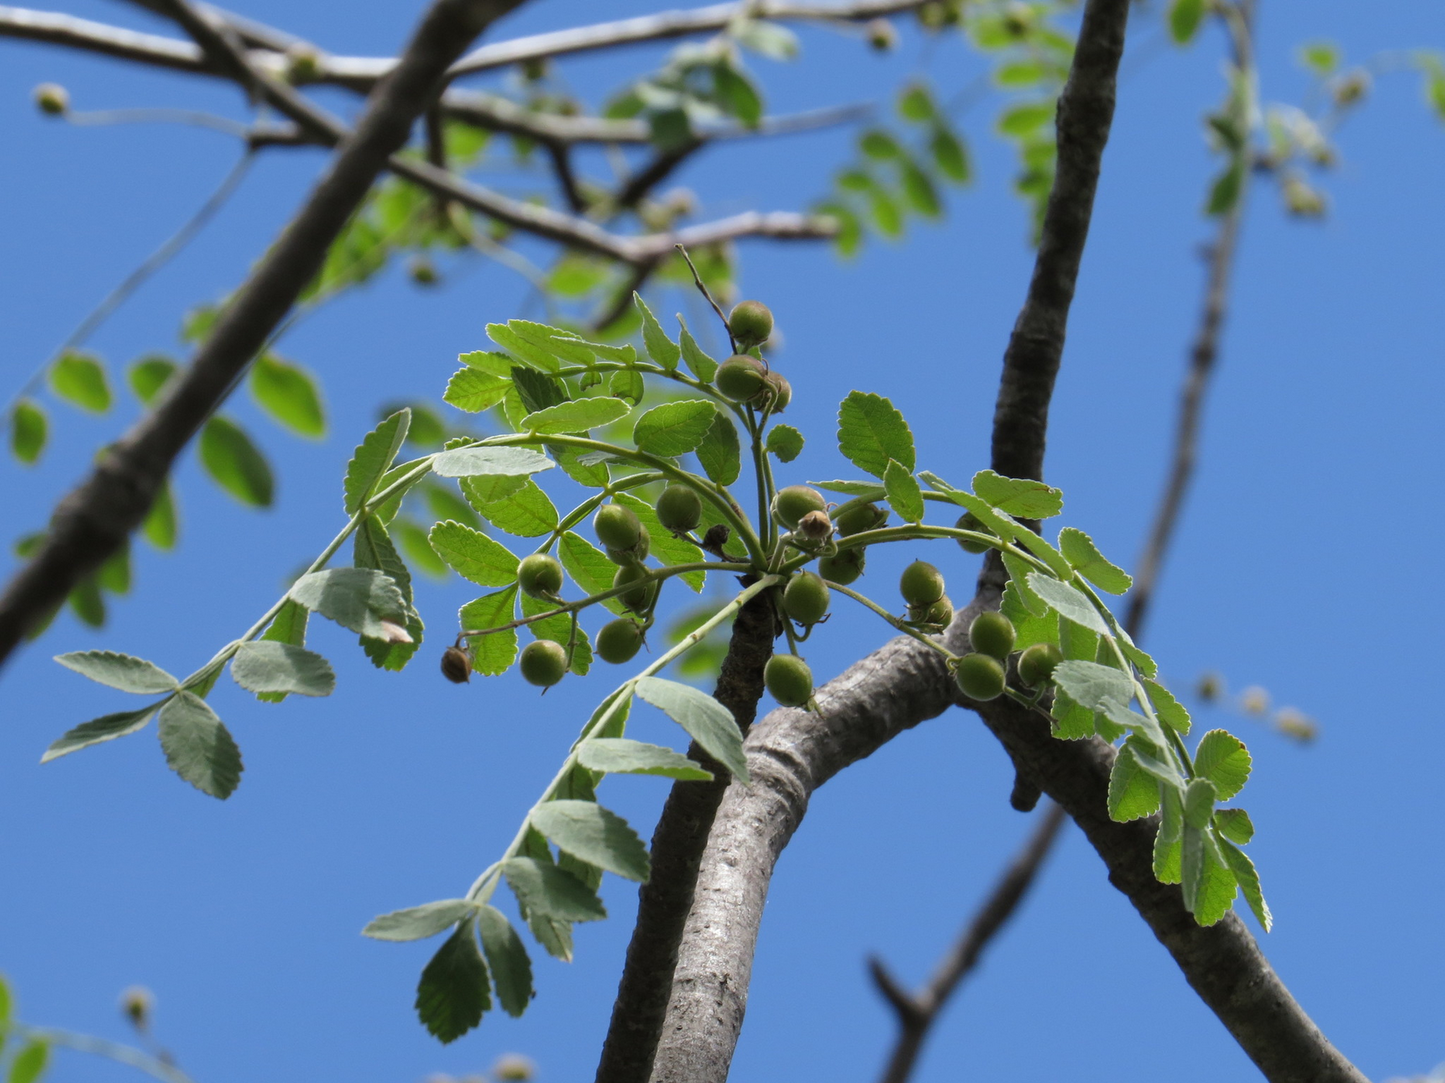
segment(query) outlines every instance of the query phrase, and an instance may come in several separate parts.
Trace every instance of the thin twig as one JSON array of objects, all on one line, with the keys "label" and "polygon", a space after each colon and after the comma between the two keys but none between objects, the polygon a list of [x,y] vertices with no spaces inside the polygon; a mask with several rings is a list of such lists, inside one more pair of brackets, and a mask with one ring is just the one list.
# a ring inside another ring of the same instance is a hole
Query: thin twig
[{"label": "thin twig", "polygon": [[249,149],[230,170],[216,189],[189,220],[129,274],[86,316],[46,360],[9,399],[2,413],[8,413],[18,399],[32,392],[59,358],[83,345],[114,311],[121,305],[150,277],[162,268],[183,249],[224,205],[243,180],[254,157]]},{"label": "thin twig", "polygon": [[105,1058],[137,1069],[164,1083],[194,1083],[193,1079],[173,1064],[133,1047],[96,1037],[53,1028],[32,1026],[12,1021],[8,1026],[9,1033],[23,1040],[32,1040]]},{"label": "thin twig", "polygon": [[1050,802],[1028,840],[1012,861],[951,949],[938,964],[932,977],[915,993],[905,992],[891,976],[882,961],[875,956],[869,960],[870,975],[896,1014],[900,1032],[879,1083],[906,1083],[926,1037],[962,979],[974,969],[987,946],[1010,919],[1026,895],[1067,818],[1061,807]]},{"label": "thin twig", "polygon": [[735,355],[738,351],[736,341],[732,333],[727,317],[702,280],[684,244],[679,243],[674,246],[681,254],[686,262],[698,290],[716,314],[722,323],[729,340],[730,348]]}]

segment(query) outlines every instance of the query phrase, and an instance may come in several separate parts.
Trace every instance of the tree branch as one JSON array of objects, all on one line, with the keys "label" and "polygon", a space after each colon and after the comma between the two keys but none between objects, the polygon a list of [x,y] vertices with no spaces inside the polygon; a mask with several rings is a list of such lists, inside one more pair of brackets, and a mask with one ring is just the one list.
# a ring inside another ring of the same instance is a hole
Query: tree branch
[{"label": "tree branch", "polygon": [[190,366],[163,401],[107,451],[89,477],[58,505],[40,550],[11,582],[0,601],[0,661],[65,598],[75,583],[121,546],[148,511],[175,458],[241,375],[266,338],[320,268],[330,246],[390,158],[408,139],[413,122],[437,93],[445,69],[480,31],[522,0],[436,0],[424,16],[392,77],[372,96],[353,134],[347,139],[301,209],[238,292]]}]

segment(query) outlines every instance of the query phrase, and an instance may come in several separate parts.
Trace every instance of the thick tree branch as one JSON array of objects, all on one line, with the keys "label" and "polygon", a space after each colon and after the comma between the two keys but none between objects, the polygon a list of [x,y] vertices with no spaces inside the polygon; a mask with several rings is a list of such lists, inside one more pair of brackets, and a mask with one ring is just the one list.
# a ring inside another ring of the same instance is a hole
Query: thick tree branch
[{"label": "thick tree branch", "polygon": [[898,1017],[899,1035],[880,1079],[882,1083],[904,1083],[909,1078],[924,1041],[955,989],[977,964],[985,948],[1010,919],[1026,895],[1059,834],[1067,815],[1060,806],[1051,803],[1041,816],[1037,826],[925,985],[916,994],[903,991],[877,956],[869,960],[871,977]]},{"label": "thick tree branch", "polygon": [[0,601],[0,663],[6,659],[21,639],[61,603],[75,583],[121,546],[148,511],[175,458],[225,396],[323,262],[327,251],[390,158],[408,139],[413,122],[437,94],[445,69],[479,32],[522,0],[436,0],[426,13],[395,72],[373,95],[355,130],[344,143],[304,205],[235,296],[184,375],[161,403],[107,451],[89,477],[58,505],[38,554],[12,581]]},{"label": "thick tree branch", "polygon": [[[597,1083],[647,1083],[672,985],[672,976],[685,923],[692,906],[699,867],[716,812],[729,783],[728,774],[694,743],[689,754],[707,764],[716,776],[712,782],[675,782],[652,839],[652,876],[639,890],[639,910],[596,1077]],[[763,674],[777,630],[773,599],[765,593],[738,612],[714,696],[729,709],[744,734],[751,726],[764,689]]]}]

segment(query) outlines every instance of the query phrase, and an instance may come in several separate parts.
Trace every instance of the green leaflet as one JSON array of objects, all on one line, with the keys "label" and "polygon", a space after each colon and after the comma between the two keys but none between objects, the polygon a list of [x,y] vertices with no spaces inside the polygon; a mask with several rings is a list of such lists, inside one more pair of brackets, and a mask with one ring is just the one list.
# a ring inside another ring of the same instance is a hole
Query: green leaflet
[{"label": "green leaflet", "polygon": [[263,455],[240,425],[221,415],[215,415],[208,420],[202,430],[198,446],[199,458],[205,470],[222,489],[241,503],[256,507],[269,507],[273,502],[274,480],[270,467]]},{"label": "green leaflet", "polygon": [[477,904],[467,899],[451,899],[429,903],[379,916],[371,921],[361,932],[368,937],[385,941],[406,942],[429,938],[442,932],[476,912]]},{"label": "green leaflet", "polygon": [[636,682],[635,689],[638,697],[662,710],[735,777],[745,784],[749,781],[746,759],[743,752],[742,737],[732,713],[713,697],[692,686],[654,677],[643,677]]},{"label": "green leaflet", "polygon": [[97,356],[87,353],[71,351],[61,356],[51,367],[48,374],[50,387],[57,396],[75,406],[92,413],[104,413],[112,405],[112,396],[105,369]]},{"label": "green leaflet", "polygon": [[[514,620],[515,601],[518,591],[514,584],[501,591],[478,599],[464,605],[459,612],[460,627],[464,631],[475,631],[500,627]],[[497,675],[506,671],[515,660],[518,651],[516,630],[509,628],[485,635],[472,637],[469,641],[473,666],[476,672],[485,676]]]},{"label": "green leaflet", "polygon": [[655,775],[684,780],[710,780],[715,776],[690,759],[669,748],[622,738],[592,738],[582,743],[578,750],[579,762],[592,770],[609,773],[627,773]]},{"label": "green leaflet", "polygon": [[646,386],[642,373],[629,369],[614,372],[608,382],[609,393],[614,397],[625,401],[629,406],[634,407],[641,403],[646,391]]},{"label": "green leaflet", "polygon": [[330,664],[323,656],[301,647],[279,642],[257,641],[241,644],[232,660],[231,674],[236,683],[254,693],[297,694],[312,696],[328,696],[334,691],[335,677]]},{"label": "green leaflet", "polygon": [[555,435],[584,432],[620,420],[630,412],[631,406],[619,398],[599,397],[564,402],[538,410],[527,415],[518,427],[522,430],[543,435]]},{"label": "green leaflet", "polygon": [[559,868],[552,861],[525,856],[510,859],[503,864],[501,870],[523,909],[532,915],[542,915],[566,922],[584,922],[604,919],[607,915],[605,908],[593,890],[571,873]]},{"label": "green leaflet", "polygon": [[1067,619],[1100,635],[1110,634],[1108,626],[1088,597],[1071,585],[1041,572],[1031,571],[1027,578],[1028,586],[1051,608]]},{"label": "green leaflet", "polygon": [[704,383],[711,383],[718,367],[718,363],[700,348],[691,334],[682,315],[677,313],[677,318],[681,327],[680,338],[680,351],[682,359],[697,378]]},{"label": "green leaflet", "polygon": [[731,419],[723,411],[717,411],[710,427],[696,449],[696,455],[703,469],[710,479],[720,485],[731,485],[739,478],[741,463],[739,436]]},{"label": "green leaflet", "polygon": [[167,550],[174,548],[178,533],[178,526],[174,500],[169,480],[167,480],[158,493],[142,525],[142,531],[147,540],[158,549]]},{"label": "green leaflet", "polygon": [[431,546],[442,559],[462,576],[479,585],[494,587],[504,586],[516,580],[519,559],[503,546],[484,534],[458,522],[447,521],[434,524],[428,537]]},{"label": "green leaflet", "polygon": [[99,683],[122,691],[139,694],[155,694],[171,692],[179,688],[179,683],[173,676],[146,660],[120,653],[96,650],[97,651],[72,652],[55,656],[56,662]]},{"label": "green leaflet", "polygon": [[486,329],[489,338],[517,359],[529,366],[547,373],[555,373],[561,366],[555,354],[548,348],[539,345],[513,330],[509,325],[495,324],[487,324]]},{"label": "green leaflet", "polygon": [[595,359],[593,347],[570,332],[543,324],[518,319],[508,320],[507,328],[519,340],[524,341],[558,359],[572,365],[591,365]]},{"label": "green leaflet", "polygon": [[461,410],[474,413],[484,411],[500,403],[512,386],[510,376],[501,376],[467,365],[456,372],[450,379],[443,395],[443,401]]},{"label": "green leaflet", "polygon": [[989,469],[975,473],[972,483],[974,493],[996,508],[1013,516],[1029,519],[1042,519],[1058,515],[1062,511],[1063,501],[1062,492],[1038,480],[1007,478]]},{"label": "green leaflet", "polygon": [[523,944],[508,920],[501,912],[489,905],[484,904],[478,908],[476,920],[481,943],[491,970],[492,979],[500,1005],[510,1016],[521,1017],[533,996],[532,972],[530,960]]},{"label": "green leaflet", "polygon": [[554,800],[542,804],[531,812],[529,823],[539,832],[564,851],[587,863],[635,881],[646,882],[650,873],[650,863],[645,844],[622,818],[592,801],[580,800]]},{"label": "green leaflet", "polygon": [[9,1068],[8,1083],[36,1083],[44,1073],[49,1061],[49,1044],[41,1038],[32,1038],[14,1055]]},{"label": "green leaflet", "polygon": [[1171,36],[1177,45],[1187,45],[1194,37],[1202,21],[1206,8],[1204,0],[1172,0],[1168,13],[1168,23]]},{"label": "green leaflet", "polygon": [[888,503],[905,523],[920,523],[924,516],[924,501],[917,481],[908,470],[895,460],[890,460],[886,466],[884,474],[884,487]]},{"label": "green leaflet", "polygon": [[289,597],[303,606],[369,638],[386,638],[389,630],[382,626],[382,621],[397,623],[405,619],[407,607],[400,589],[389,576],[369,568],[338,568],[305,574],[290,588]]},{"label": "green leaflet", "polygon": [[1227,838],[1217,840],[1218,846],[1245,899],[1264,931],[1269,932],[1272,927],[1272,915],[1263,895],[1257,871],[1251,859]]},{"label": "green leaflet", "polygon": [[[612,589],[616,567],[605,554],[579,535],[568,530],[561,537],[558,548],[559,557],[567,573],[587,595],[594,595]],[[620,614],[625,610],[614,598],[601,603],[614,613]]]},{"label": "green leaflet", "polygon": [[1182,837],[1181,862],[1181,883],[1185,904],[1201,926],[1214,925],[1229,911],[1236,893],[1237,880],[1226,862],[1217,840],[1211,831],[1185,824]]},{"label": "green leaflet", "polygon": [[1110,817],[1117,822],[1125,822],[1149,816],[1160,809],[1160,782],[1140,767],[1131,746],[1125,746],[1118,753],[1110,775],[1107,803]]},{"label": "green leaflet", "polygon": [[882,486],[875,482],[871,482],[844,480],[831,480],[829,481],[810,481],[809,484],[825,491],[834,492],[854,497],[864,497],[868,500],[875,500],[883,498],[886,494]]},{"label": "green leaflet", "polygon": [[158,724],[160,740],[169,765],[184,779],[208,795],[224,800],[238,787],[243,766],[239,749],[224,726],[206,702],[187,690],[177,693],[161,707]]},{"label": "green leaflet", "polygon": [[1183,829],[1182,795],[1179,789],[1172,785],[1161,787],[1161,823],[1156,837],[1153,856],[1153,870],[1156,877],[1162,883],[1179,883],[1181,876],[1181,840]]},{"label": "green leaflet", "polygon": [[1161,721],[1182,735],[1186,735],[1190,732],[1191,720],[1188,711],[1169,691],[1155,681],[1145,678],[1141,682],[1156,713]]},{"label": "green leaflet", "polygon": [[1236,808],[1216,809],[1213,816],[1214,825],[1224,838],[1241,845],[1251,842],[1255,830],[1249,815],[1244,809]]},{"label": "green leaflet", "polygon": [[853,390],[840,404],[838,435],[839,449],[853,464],[866,472],[882,478],[890,459],[911,473],[916,467],[914,443],[912,435],[902,415],[885,397]]},{"label": "green leaflet", "polygon": [[794,461],[804,448],[804,437],[795,427],[778,423],[770,429],[766,442],[766,450],[776,456],[783,463]]},{"label": "green leaflet", "polygon": [[638,293],[633,291],[633,300],[642,321],[642,330],[644,346],[650,358],[667,371],[675,371],[681,355],[680,347],[669,339],[649,308]]},{"label": "green leaflet", "polygon": [[495,475],[516,477],[533,474],[556,465],[541,453],[518,447],[483,447],[459,448],[439,453],[433,458],[433,472],[442,477],[473,477]]},{"label": "green leaflet", "polygon": [[639,450],[667,458],[679,456],[698,448],[713,425],[717,412],[715,404],[710,400],[682,400],[662,404],[646,412],[638,419],[633,432],[633,439]]},{"label": "green leaflet", "polygon": [[29,398],[23,398],[16,404],[11,416],[11,450],[19,461],[27,465],[37,462],[46,445],[48,437],[48,418],[40,404]]},{"label": "green leaflet", "polygon": [[450,570],[448,566],[431,546],[426,529],[408,517],[400,516],[390,524],[395,543],[400,551],[411,564],[424,574],[439,579],[445,579]]},{"label": "green leaflet", "polygon": [[535,482],[529,479],[521,488],[499,500],[479,506],[477,510],[492,524],[505,532],[522,537],[535,537],[551,533],[559,524],[558,512],[549,497]]},{"label": "green leaflet", "polygon": [[249,378],[251,392],[262,409],[283,426],[303,436],[317,438],[325,436],[326,424],[320,393],[314,377],[304,369],[269,353],[262,353],[252,365]]},{"label": "green leaflet", "polygon": [[478,1025],[483,1015],[491,1006],[490,987],[486,965],[478,946],[471,921],[465,921],[442,946],[428,963],[421,976],[414,1004],[419,1017],[430,1033],[444,1043],[450,1043]]},{"label": "green leaflet", "polygon": [[[522,366],[512,366],[511,375],[517,397],[527,413],[535,412],[567,402],[571,397],[565,384],[559,379],[549,374]],[[521,430],[520,419],[513,426]]]},{"label": "green leaflet", "polygon": [[127,380],[133,392],[143,405],[151,405],[162,390],[179,371],[179,367],[175,361],[163,355],[150,355],[137,361],[130,366],[127,373]]},{"label": "green leaflet", "polygon": [[[304,646],[309,615],[309,610],[295,601],[288,599],[283,604],[281,608],[261,638],[264,642],[278,642],[299,647]],[[256,698],[262,702],[279,703],[285,699],[285,693],[258,693]]]},{"label": "green leaflet", "polygon": [[42,764],[77,750],[134,733],[144,726],[160,707],[158,702],[136,710],[109,714],[77,726],[68,731],[49,746],[41,759]]},{"label": "green leaflet", "polygon": [[1252,759],[1243,743],[1227,731],[1216,729],[1208,732],[1201,739],[1194,756],[1196,774],[1202,779],[1207,779],[1217,789],[1219,800],[1228,800],[1237,794],[1247,782],[1252,766]]},{"label": "green leaflet", "polygon": [[406,438],[410,423],[410,411],[404,408],[391,415],[367,435],[356,448],[346,470],[344,482],[344,505],[347,515],[355,515],[376,490],[378,482],[387,472]]},{"label": "green leaflet", "polygon": [[1132,577],[1103,557],[1088,534],[1071,527],[1066,527],[1059,534],[1059,549],[1072,566],[1087,579],[1105,591],[1118,595],[1126,592],[1132,584]]}]

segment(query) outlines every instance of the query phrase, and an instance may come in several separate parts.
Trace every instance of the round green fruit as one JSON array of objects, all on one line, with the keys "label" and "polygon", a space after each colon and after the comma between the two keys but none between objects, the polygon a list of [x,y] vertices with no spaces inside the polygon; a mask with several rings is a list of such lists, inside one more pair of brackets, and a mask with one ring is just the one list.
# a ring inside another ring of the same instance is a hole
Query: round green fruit
[{"label": "round green fruit", "polygon": [[656,507],[657,516],[663,527],[677,533],[688,533],[697,528],[701,521],[702,511],[702,503],[699,494],[690,486],[678,484],[666,487],[660,495]]},{"label": "round green fruit", "polygon": [[955,676],[959,689],[969,698],[980,701],[993,700],[1003,693],[1005,685],[1005,672],[1001,663],[989,655],[978,653],[969,653],[959,660]]},{"label": "round green fruit", "polygon": [[763,303],[753,300],[746,300],[737,304],[732,310],[728,319],[728,329],[740,348],[745,349],[762,344],[771,336],[773,328],[773,317],[771,311]]},{"label": "round green fruit", "polygon": [[738,354],[727,359],[718,369],[714,379],[715,386],[722,395],[736,402],[747,402],[758,396],[767,386],[767,370],[761,361],[748,355]]},{"label": "round green fruit", "polygon": [[[982,523],[970,512],[966,512],[955,522],[955,528],[977,532],[986,532]],[[958,539],[958,543],[963,550],[971,554],[982,554],[992,547],[982,542],[966,539]]]},{"label": "round green fruit", "polygon": [[523,558],[518,568],[518,579],[520,588],[527,596],[538,599],[549,600],[555,599],[563,584],[563,568],[556,558],[547,554],[535,553]]},{"label": "round green fruit", "polygon": [[862,548],[840,550],[837,554],[821,557],[818,566],[818,571],[822,578],[838,585],[850,585],[863,575],[865,564],[865,554]]},{"label": "round green fruit", "polygon": [[954,609],[950,599],[946,595],[927,608],[920,623],[943,627],[951,623],[954,613]]},{"label": "round green fruit", "polygon": [[786,487],[778,491],[774,498],[772,509],[774,517],[780,525],[789,530],[796,529],[801,519],[810,512],[817,511],[826,512],[827,502],[821,493],[810,487],[797,485]]},{"label": "round green fruit", "polygon": [[1009,619],[997,611],[985,611],[978,614],[971,623],[969,630],[969,639],[974,650],[990,656],[1001,661],[1005,660],[1013,650],[1017,632]]},{"label": "round green fruit", "polygon": [[924,561],[916,561],[905,568],[900,578],[900,591],[906,604],[915,607],[927,607],[941,599],[945,592],[945,582],[941,572],[934,566]]},{"label": "round green fruit", "polygon": [[790,618],[800,624],[810,626],[819,622],[828,613],[830,601],[830,589],[819,575],[811,571],[802,571],[791,578],[784,591],[783,600],[784,609]]},{"label": "round green fruit", "polygon": [[871,502],[851,507],[836,516],[835,521],[839,535],[845,537],[880,527],[888,519],[888,512]]},{"label": "round green fruit", "polygon": [[619,567],[614,578],[614,587],[623,587],[634,583],[638,586],[617,596],[620,603],[627,609],[640,613],[645,612],[656,592],[656,584],[648,582],[648,570],[640,564],[626,564]]},{"label": "round green fruit", "polygon": [[1062,652],[1058,646],[1048,643],[1039,643],[1026,648],[1020,656],[1018,663],[1019,678],[1028,687],[1037,688],[1049,681],[1055,668],[1063,659]]},{"label": "round green fruit", "polygon": [[595,642],[596,653],[603,661],[613,664],[624,664],[632,659],[638,652],[643,642],[643,632],[639,625],[627,618],[618,618],[603,626],[598,633]]},{"label": "round green fruit", "polygon": [[646,560],[650,550],[650,536],[643,532],[636,545],[629,549],[617,549],[610,547],[605,547],[605,553],[611,562],[618,565],[637,564]]},{"label": "round green fruit", "polygon": [[33,95],[35,103],[41,112],[50,116],[58,116],[63,115],[69,110],[69,99],[68,92],[64,87],[54,83],[43,83],[35,88]]},{"label": "round green fruit", "polygon": [[790,403],[792,394],[790,382],[777,371],[769,371],[765,378],[765,388],[761,396],[764,401],[759,405],[766,405],[771,413],[782,413]]},{"label": "round green fruit", "polygon": [[560,682],[566,672],[567,662],[566,652],[562,645],[550,640],[535,640],[522,650],[519,660],[519,668],[524,679],[535,686],[550,687]]},{"label": "round green fruit", "polygon": [[778,703],[786,707],[802,707],[807,705],[812,697],[813,689],[813,680],[810,668],[800,657],[791,654],[773,655],[765,666],[764,678],[767,689]]},{"label": "round green fruit", "polygon": [[598,509],[593,521],[594,532],[606,548],[628,551],[634,549],[639,543],[643,535],[642,525],[636,514],[628,508],[615,504],[605,504]]}]

